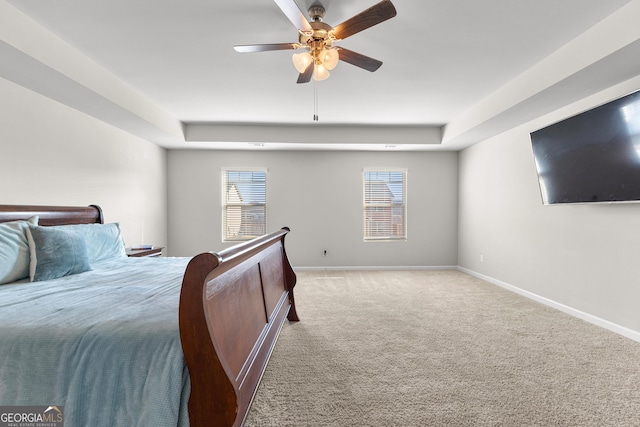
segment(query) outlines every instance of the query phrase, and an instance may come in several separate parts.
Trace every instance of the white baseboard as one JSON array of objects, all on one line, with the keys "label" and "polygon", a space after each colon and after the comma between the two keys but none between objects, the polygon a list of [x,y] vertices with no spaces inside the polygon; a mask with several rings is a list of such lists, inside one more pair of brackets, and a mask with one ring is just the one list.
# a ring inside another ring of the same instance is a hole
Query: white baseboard
[{"label": "white baseboard", "polygon": [[581,311],[549,299],[501,281],[493,278],[462,267],[456,267],[460,271],[466,273],[503,288],[563,312],[575,317],[604,328],[638,342],[640,342],[640,332],[636,331]]},{"label": "white baseboard", "polygon": [[308,271],[399,271],[422,270],[455,270],[459,268],[456,266],[323,266],[303,267],[299,267],[293,267],[294,271],[301,271],[299,272]]}]

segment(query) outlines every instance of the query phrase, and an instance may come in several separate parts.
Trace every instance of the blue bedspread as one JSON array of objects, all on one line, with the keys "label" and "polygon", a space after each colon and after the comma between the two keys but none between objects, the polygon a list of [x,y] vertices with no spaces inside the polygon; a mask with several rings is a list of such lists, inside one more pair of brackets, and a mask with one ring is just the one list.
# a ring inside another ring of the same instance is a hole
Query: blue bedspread
[{"label": "blue bedspread", "polygon": [[188,258],[127,258],[93,265],[93,271],[43,282],[0,285],[0,406],[45,405],[64,406],[64,427],[135,426],[188,426],[187,402],[189,391],[189,379],[180,344],[178,325],[178,308],[180,287]]}]

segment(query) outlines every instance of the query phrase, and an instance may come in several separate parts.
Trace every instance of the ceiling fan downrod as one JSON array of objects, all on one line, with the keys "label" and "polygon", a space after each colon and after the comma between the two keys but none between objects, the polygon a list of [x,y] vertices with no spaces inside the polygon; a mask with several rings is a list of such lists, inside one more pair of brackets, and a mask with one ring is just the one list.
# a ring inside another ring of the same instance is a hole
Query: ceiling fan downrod
[{"label": "ceiling fan downrod", "polygon": [[308,11],[309,15],[314,22],[321,22],[325,14],[325,9],[322,5],[316,4],[310,7]]}]

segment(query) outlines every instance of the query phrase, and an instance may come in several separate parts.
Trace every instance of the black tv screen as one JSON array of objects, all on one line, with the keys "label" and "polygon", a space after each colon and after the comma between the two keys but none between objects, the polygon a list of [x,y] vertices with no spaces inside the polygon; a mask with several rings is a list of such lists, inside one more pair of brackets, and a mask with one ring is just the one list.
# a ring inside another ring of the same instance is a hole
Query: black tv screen
[{"label": "black tv screen", "polygon": [[623,202],[640,201],[640,90],[618,99],[531,133],[531,141],[544,205],[545,204],[608,202]]}]

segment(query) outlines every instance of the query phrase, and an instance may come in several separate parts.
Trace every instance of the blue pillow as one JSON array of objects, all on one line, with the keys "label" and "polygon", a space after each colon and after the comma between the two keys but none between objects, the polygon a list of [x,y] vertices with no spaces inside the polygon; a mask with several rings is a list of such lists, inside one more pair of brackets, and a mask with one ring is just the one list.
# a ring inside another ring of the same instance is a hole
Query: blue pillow
[{"label": "blue pillow", "polygon": [[36,225],[39,217],[35,216],[25,221],[15,221],[0,223],[0,285],[9,283],[29,277],[29,271],[30,255],[27,237],[27,229],[29,224]]},{"label": "blue pillow", "polygon": [[31,281],[38,281],[54,279],[91,270],[87,254],[87,248],[83,235],[77,231],[62,226],[56,227],[42,227],[30,225],[28,232],[30,237],[31,261],[30,271]]},{"label": "blue pillow", "polygon": [[108,224],[80,224],[60,226],[55,226],[57,228],[76,231],[83,236],[85,240],[88,258],[90,264],[99,261],[115,258],[126,258],[126,252],[118,222]]}]

